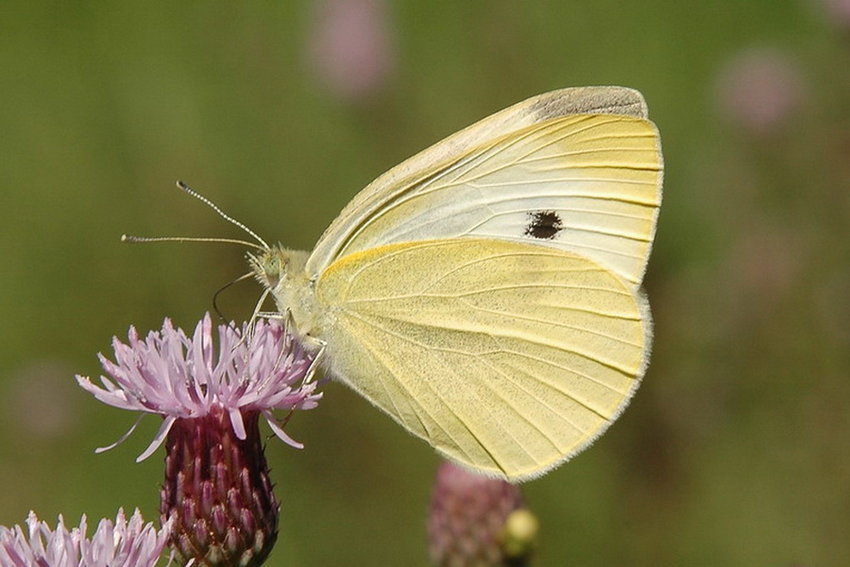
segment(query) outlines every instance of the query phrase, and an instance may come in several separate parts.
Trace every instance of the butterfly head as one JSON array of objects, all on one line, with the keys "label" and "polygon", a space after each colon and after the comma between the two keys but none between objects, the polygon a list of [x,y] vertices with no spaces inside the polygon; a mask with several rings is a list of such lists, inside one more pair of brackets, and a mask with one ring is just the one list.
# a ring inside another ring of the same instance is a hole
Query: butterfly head
[{"label": "butterfly head", "polygon": [[277,245],[255,255],[249,253],[249,262],[256,278],[260,283],[272,296],[280,313],[291,312],[297,328],[302,334],[309,332],[313,301],[312,286],[306,270],[306,264],[309,254],[305,251],[287,249]]}]

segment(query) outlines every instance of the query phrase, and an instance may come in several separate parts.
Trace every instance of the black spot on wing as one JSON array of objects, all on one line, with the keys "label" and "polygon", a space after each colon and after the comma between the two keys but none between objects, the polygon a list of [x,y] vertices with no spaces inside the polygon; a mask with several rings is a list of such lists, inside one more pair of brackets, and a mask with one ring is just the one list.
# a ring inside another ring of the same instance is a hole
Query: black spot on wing
[{"label": "black spot on wing", "polygon": [[560,216],[555,211],[532,211],[528,213],[528,221],[524,233],[524,235],[539,239],[546,239],[550,240],[554,239],[563,226]]}]

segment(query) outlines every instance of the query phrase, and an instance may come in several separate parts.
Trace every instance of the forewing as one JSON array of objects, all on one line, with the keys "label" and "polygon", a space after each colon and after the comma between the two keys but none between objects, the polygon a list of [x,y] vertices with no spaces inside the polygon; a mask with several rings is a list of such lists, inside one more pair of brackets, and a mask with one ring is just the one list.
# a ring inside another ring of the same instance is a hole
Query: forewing
[{"label": "forewing", "polygon": [[490,237],[520,241],[529,240],[591,257],[636,286],[641,281],[653,236],[660,198],[662,167],[659,139],[655,127],[645,119],[646,108],[639,92],[615,87],[590,87],[557,91],[529,99],[469,127],[402,163],[382,176],[357,195],[323,235],[308,262],[308,271],[316,274],[345,254],[393,243],[439,238]]},{"label": "forewing", "polygon": [[649,347],[649,319],[638,295],[617,277],[587,258],[547,247],[499,240],[455,239],[390,245],[346,256],[329,267],[317,282],[317,296],[324,314],[316,333],[325,342],[331,372],[445,456],[475,470],[516,481],[539,475],[586,447],[618,416],[637,386]]}]

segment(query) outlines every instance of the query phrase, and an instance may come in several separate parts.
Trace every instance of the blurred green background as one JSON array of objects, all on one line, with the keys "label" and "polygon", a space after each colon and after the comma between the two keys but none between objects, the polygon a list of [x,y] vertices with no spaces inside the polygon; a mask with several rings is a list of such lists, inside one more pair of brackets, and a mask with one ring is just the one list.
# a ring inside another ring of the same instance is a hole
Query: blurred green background
[{"label": "blurred green background", "polygon": [[[0,233],[3,336],[0,359],[0,524],[21,523],[32,508],[44,519],[113,516],[120,505],[156,518],[163,452],[137,465],[133,463],[160,424],[152,417],[123,446],[98,456],[92,451],[119,438],[136,416],[99,404],[74,385],[73,374],[99,375],[95,354],[134,323],[142,331],[159,327],[165,315],[184,327],[195,325],[218,288],[246,271],[242,249],[223,245],[121,245],[120,234],[238,236],[239,232],[173,186],[181,178],[268,239],[308,249],[347,201],[377,174],[455,130],[525,97],[564,86],[619,84],[641,89],[661,130],[666,163],[665,196],[646,285],[656,322],[655,352],[644,384],[619,422],[587,452],[540,480],[523,485],[528,502],[542,522],[539,566],[572,565],[850,565],[850,293],[850,2],[839,0],[509,2],[381,2],[370,0],[277,3],[83,2],[6,2],[0,7]],[[283,505],[281,537],[268,565],[427,565],[425,521],[437,457],[341,385],[330,385],[318,410],[295,416],[288,431],[307,446],[300,452],[271,439],[267,452]],[[225,292],[219,300],[226,315],[243,320],[260,292],[248,281]]]}]

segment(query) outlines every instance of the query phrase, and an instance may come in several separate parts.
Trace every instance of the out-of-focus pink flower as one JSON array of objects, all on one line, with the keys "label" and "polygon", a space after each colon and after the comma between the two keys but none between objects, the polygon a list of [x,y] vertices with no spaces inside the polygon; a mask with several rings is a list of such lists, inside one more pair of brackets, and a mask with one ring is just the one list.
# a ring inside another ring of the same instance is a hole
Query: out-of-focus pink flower
[{"label": "out-of-focus pink flower", "polygon": [[316,74],[333,94],[346,101],[352,101],[365,98],[380,90],[385,84],[394,64],[394,52],[390,35],[387,10],[384,0],[320,0],[315,3],[315,17],[309,45],[309,60]]},{"label": "out-of-focus pink flower", "polygon": [[7,421],[18,426],[15,435],[22,437],[58,438],[68,434],[78,422],[78,409],[77,398],[71,395],[74,385],[67,377],[71,374],[66,363],[53,360],[38,360],[20,369],[9,377],[9,385],[2,410],[6,415],[13,416]]},{"label": "out-of-focus pink flower", "polygon": [[850,0],[819,0],[819,3],[823,4],[827,15],[831,23],[835,24],[838,28],[846,30],[850,29]]},{"label": "out-of-focus pink flower", "polygon": [[518,567],[526,565],[536,544],[537,520],[523,505],[523,499],[519,488],[502,480],[489,478],[462,468],[444,460],[438,468],[432,496],[431,510],[428,524],[430,555],[434,564],[441,567],[510,566]]},{"label": "out-of-focus pink flower", "polygon": [[739,125],[742,129],[757,134],[767,134],[787,123],[799,108],[805,96],[805,89],[801,71],[793,60],[779,50],[763,48],[749,50],[739,54],[726,64],[720,74],[718,87],[719,105],[722,115],[728,120]]},{"label": "out-of-focus pink flower", "polygon": [[55,531],[46,522],[40,521],[32,511],[26,522],[27,530],[18,525],[11,528],[0,526],[0,566],[10,567],[152,567],[158,562],[167,541],[169,525],[159,531],[150,523],[145,524],[140,513],[137,509],[130,520],[126,520],[123,510],[119,510],[114,522],[108,519],[101,520],[91,538],[87,537],[87,520],[83,515],[79,527],[66,528],[63,519],[60,515]]}]

